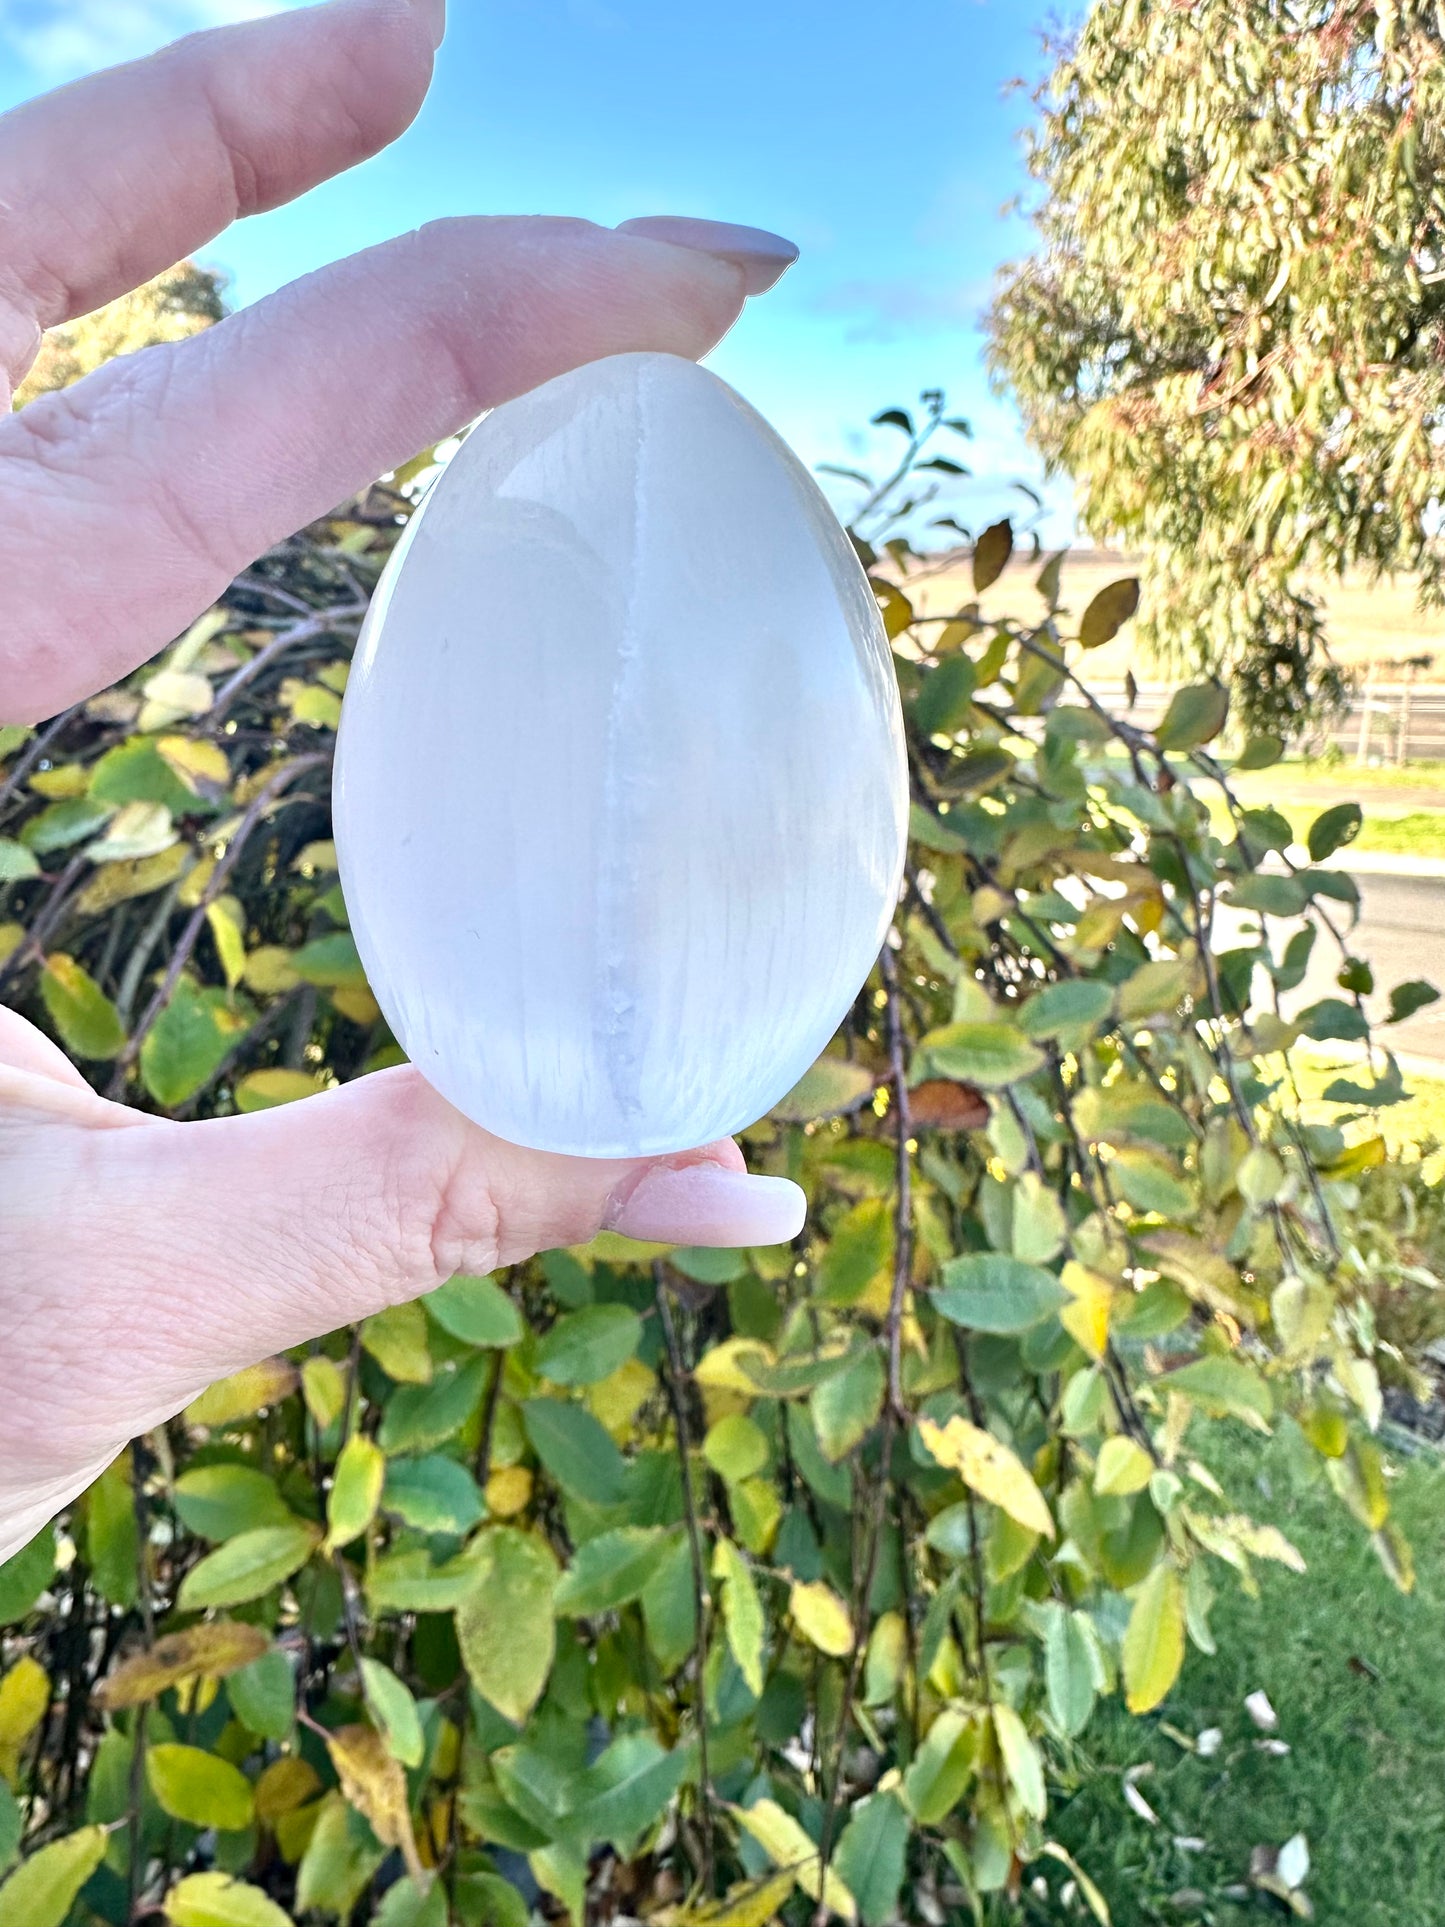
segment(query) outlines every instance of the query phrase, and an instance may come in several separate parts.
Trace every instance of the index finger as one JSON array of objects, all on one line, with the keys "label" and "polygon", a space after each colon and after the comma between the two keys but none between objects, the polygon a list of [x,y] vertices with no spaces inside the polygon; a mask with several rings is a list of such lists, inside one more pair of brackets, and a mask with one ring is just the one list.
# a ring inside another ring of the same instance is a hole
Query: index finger
[{"label": "index finger", "polygon": [[396,138],[413,119],[429,84],[442,7],[431,0],[338,0],[326,5],[193,35],[148,57],[43,96],[0,118],[0,359],[17,379],[33,355],[40,331],[91,310],[148,279],[214,237],[237,217],[274,207],[362,160]]}]

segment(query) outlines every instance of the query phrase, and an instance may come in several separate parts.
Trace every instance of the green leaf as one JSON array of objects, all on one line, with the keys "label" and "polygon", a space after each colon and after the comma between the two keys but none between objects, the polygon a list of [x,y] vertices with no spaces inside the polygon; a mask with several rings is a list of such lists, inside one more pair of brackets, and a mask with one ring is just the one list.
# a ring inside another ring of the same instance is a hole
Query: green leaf
[{"label": "green leaf", "polygon": [[709,1465],[727,1482],[731,1484],[751,1477],[762,1470],[768,1461],[769,1448],[766,1436],[750,1418],[738,1413],[727,1413],[709,1429],[703,1444],[703,1454]]},{"label": "green leaf", "polygon": [[84,840],[109,819],[113,812],[113,805],[88,796],[57,800],[28,821],[21,832],[22,841],[38,855],[47,855]]},{"label": "green leaf", "polygon": [[217,987],[198,989],[188,978],[180,978],[170,1000],[141,1045],[140,1062],[142,1080],[151,1096],[168,1110],[184,1102],[204,1086],[249,1027],[249,1018]]},{"label": "green leaf", "polygon": [[943,1268],[943,1284],[930,1295],[929,1303],[949,1321],[969,1329],[999,1334],[1017,1334],[1038,1325],[1069,1302],[1069,1295],[1052,1272],[999,1252],[970,1254],[948,1261]]},{"label": "green leaf", "polygon": [[1217,736],[1224,727],[1228,715],[1229,699],[1225,686],[1216,679],[1179,689],[1172,697],[1164,717],[1155,731],[1155,739],[1160,749],[1180,751],[1200,747]]},{"label": "green leaf", "polygon": [[462,1537],[481,1521],[486,1511],[480,1490],[470,1472],[456,1461],[438,1454],[418,1458],[389,1461],[381,1501],[382,1508],[421,1532]]},{"label": "green leaf", "polygon": [[1284,917],[1296,917],[1302,914],[1309,900],[1309,886],[1299,877],[1256,873],[1232,885],[1227,899],[1231,906],[1243,910],[1253,910],[1265,915]]},{"label": "green leaf", "polygon": [[8,837],[0,837],[0,883],[22,881],[39,875],[41,867],[36,857],[28,847]]},{"label": "green leaf", "polygon": [[1047,1811],[1047,1799],[1041,1753],[1018,1712],[1006,1702],[998,1701],[993,1706],[993,1723],[1005,1770],[1025,1811],[1036,1819],[1042,1819]]},{"label": "green leaf", "polygon": [[926,673],[913,704],[913,721],[918,731],[925,736],[937,734],[950,735],[962,727],[969,715],[977,680],[976,666],[971,658],[961,652],[947,658],[940,664]]},{"label": "green leaf", "polygon": [[24,1819],[19,1806],[7,1785],[0,1779],[0,1873],[4,1872],[13,1861],[24,1829]]},{"label": "green leaf", "polygon": [[444,1330],[462,1342],[483,1348],[505,1348],[519,1343],[525,1330],[515,1303],[490,1276],[477,1277],[459,1274],[420,1300],[431,1317]]},{"label": "green leaf", "polygon": [[960,1022],[930,1032],[922,1039],[921,1050],[931,1074],[952,1078],[988,1090],[1002,1089],[1031,1075],[1045,1063],[1044,1054],[1016,1027],[1008,1023]]},{"label": "green leaf", "polygon": [[1045,1681],[1050,1717],[1063,1736],[1075,1737],[1085,1729],[1092,1714],[1096,1695],[1093,1657],[1082,1615],[1059,1606],[1050,1616],[1044,1643]]},{"label": "green leaf", "polygon": [[1324,998],[1299,1012],[1295,1020],[1303,1034],[1315,1041],[1357,1041],[1368,1036],[1368,1024],[1364,1013],[1357,1004],[1337,998]]},{"label": "green leaf", "polygon": [[295,1909],[302,1916],[313,1910],[326,1912],[348,1921],[361,1894],[385,1858],[386,1849],[378,1844],[371,1830],[338,1793],[326,1798],[298,1869]]},{"label": "green leaf", "polygon": [[1218,1356],[1206,1356],[1164,1375],[1157,1382],[1162,1389],[1185,1393],[1213,1416],[1234,1416],[1266,1427],[1273,1414],[1273,1402],[1268,1385],[1256,1370],[1234,1359]]},{"label": "green leaf", "polygon": [[405,1767],[416,1768],[421,1765],[425,1751],[425,1740],[420,1717],[412,1694],[394,1672],[377,1660],[363,1656],[360,1666],[367,1703],[386,1740],[390,1753]]},{"label": "green leaf", "polygon": [[959,1802],[977,1766],[978,1738],[971,1715],[955,1707],[946,1707],[934,1720],[905,1774],[902,1793],[909,1810],[920,1826],[936,1826]]},{"label": "green leaf", "polygon": [[226,1684],[227,1695],[233,1712],[243,1725],[263,1739],[283,1741],[289,1737],[295,1722],[296,1702],[296,1684],[291,1665],[285,1653],[278,1649],[273,1649],[230,1675]]},{"label": "green leaf", "polygon": [[894,1235],[892,1214],[883,1198],[869,1198],[852,1207],[835,1226],[818,1269],[816,1291],[821,1301],[833,1305],[851,1305],[860,1298],[874,1277],[890,1261]]},{"label": "green leaf", "polygon": [[254,1819],[254,1796],[250,1781],[230,1762],[192,1745],[161,1744],[149,1747],[144,1758],[148,1782],[162,1810],[171,1817],[193,1826],[228,1831],[245,1830]]},{"label": "green leaf", "polygon": [[427,1320],[419,1301],[410,1301],[388,1308],[367,1318],[361,1326],[361,1341],[364,1349],[398,1384],[429,1385],[435,1374],[434,1362],[429,1349]]},{"label": "green leaf", "polygon": [[89,797],[117,808],[134,803],[148,803],[161,806],[173,816],[181,817],[205,808],[160,752],[154,736],[130,737],[105,752],[93,766],[89,784]]},{"label": "green leaf", "polygon": [[1268,768],[1278,762],[1285,752],[1286,740],[1280,735],[1265,733],[1250,738],[1233,765],[1234,771],[1240,773]]},{"label": "green leaf", "polygon": [[874,1074],[863,1066],[832,1057],[821,1057],[769,1113],[780,1121],[802,1123],[846,1113],[857,1108],[871,1095],[875,1085]]},{"label": "green leaf", "polygon": [[671,1673],[693,1651],[697,1630],[695,1582],[690,1544],[682,1533],[674,1533],[664,1542],[640,1597],[648,1645],[666,1675]]},{"label": "green leaf", "polygon": [[91,977],[74,959],[62,953],[52,953],[46,960],[40,979],[41,998],[63,1044],[74,1056],[95,1060],[111,1060],[117,1056],[126,1042],[126,1030],[115,1007]]},{"label": "green leaf", "polygon": [[52,1842],[27,1858],[0,1887],[0,1918],[7,1927],[62,1927],[80,1892],[103,1861],[107,1846],[107,1834],[101,1826],[92,1826]]},{"label": "green leaf", "polygon": [[1088,604],[1081,620],[1078,641],[1084,649],[1093,649],[1111,641],[1125,622],[1132,618],[1138,609],[1140,586],[1137,578],[1122,578],[1100,589]]},{"label": "green leaf", "polygon": [[232,1463],[218,1463],[191,1467],[177,1478],[173,1489],[174,1508],[187,1530],[216,1544],[266,1526],[280,1526],[295,1523],[295,1517],[282,1499],[272,1479],[253,1467]]},{"label": "green leaf", "polygon": [[86,1497],[86,1549],[93,1584],[102,1597],[112,1605],[128,1610],[138,1602],[139,1542],[130,1451],[121,1454],[90,1487]]},{"label": "green leaf", "polygon": [[1391,990],[1389,1008],[1385,1021],[1390,1024],[1401,1022],[1419,1010],[1439,1000],[1440,992],[1426,980],[1412,980],[1397,985]]},{"label": "green leaf", "polygon": [[481,1405],[491,1364],[484,1358],[473,1358],[458,1366],[439,1365],[430,1386],[400,1386],[388,1399],[376,1441],[387,1456],[430,1451],[458,1433]]},{"label": "green leaf", "polygon": [[619,1303],[592,1304],[562,1316],[537,1345],[533,1363],[538,1374],[559,1385],[591,1384],[606,1378],[635,1353],[642,1336],[641,1322],[635,1311]]},{"label": "green leaf", "polygon": [[312,940],[291,955],[291,966],[304,981],[323,988],[364,988],[367,981],[350,931],[338,931]]},{"label": "green leaf", "polygon": [[624,1860],[631,1858],[641,1837],[658,1821],[669,1806],[688,1768],[689,1752],[682,1746],[668,1752],[650,1733],[637,1732],[618,1735],[590,1767],[569,1823],[590,1848],[603,1841],[612,1844]]},{"label": "green leaf", "polygon": [[1123,1642],[1123,1672],[1128,1710],[1137,1715],[1151,1710],[1165,1698],[1181,1671],[1185,1647],[1185,1619],[1183,1591],[1177,1569],[1168,1562],[1157,1565],[1144,1581],[1135,1598]]},{"label": "green leaf", "polygon": [[259,1888],[238,1880],[226,1873],[213,1871],[190,1875],[179,1882],[165,1898],[165,1917],[173,1927],[293,1927],[289,1916]]},{"label": "green leaf", "polygon": [[56,1548],[54,1528],[48,1524],[24,1547],[0,1565],[0,1625],[11,1625],[26,1617],[49,1584],[55,1570]]},{"label": "green leaf", "polygon": [[371,1440],[358,1432],[347,1440],[337,1459],[327,1508],[328,1524],[327,1550],[334,1550],[350,1543],[362,1535],[372,1523],[379,1507],[386,1470],[386,1461],[381,1449]]},{"label": "green leaf", "polygon": [[810,1394],[809,1409],[823,1454],[833,1464],[841,1460],[867,1436],[879,1417],[887,1384],[884,1369],[876,1346],[868,1345],[854,1352],[841,1371],[827,1379]]},{"label": "green leaf", "polygon": [[722,1609],[728,1645],[746,1684],[755,1697],[761,1697],[763,1689],[763,1645],[765,1625],[762,1607],[750,1569],[744,1555],[727,1539],[719,1538],[715,1544],[712,1570],[722,1587]]},{"label": "green leaf", "polygon": [[1013,535],[1010,520],[1004,519],[984,529],[976,541],[972,558],[972,577],[975,591],[981,593],[992,585],[1004,571],[1013,551]]},{"label": "green leaf", "polygon": [[193,1567],[182,1582],[177,1603],[183,1612],[238,1605],[260,1598],[294,1574],[309,1559],[321,1537],[318,1527],[297,1520],[294,1524],[250,1530],[224,1544]]},{"label": "green leaf", "polygon": [[1073,979],[1050,985],[1031,996],[1019,1015],[1019,1025],[1025,1036],[1034,1041],[1091,1031],[1104,1022],[1113,1007],[1114,991],[1110,985],[1089,979]]},{"label": "green leaf", "polygon": [[425,1549],[410,1548],[383,1555],[375,1561],[365,1583],[371,1610],[377,1614],[407,1612],[430,1613],[451,1611],[462,1603],[476,1584],[476,1557],[470,1550],[435,1566]]},{"label": "green leaf", "polygon": [[1359,804],[1350,802],[1328,808],[1315,818],[1308,831],[1307,844],[1311,862],[1322,862],[1337,850],[1355,839],[1363,825],[1363,813]]},{"label": "green leaf", "polygon": [[478,1541],[475,1584],[455,1612],[457,1637],[466,1669],[479,1694],[508,1719],[521,1725],[539,1698],[552,1666],[555,1650],[554,1596],[559,1576],[555,1558],[541,1539],[512,1527],[500,1526],[487,1529]]},{"label": "green leaf", "polygon": [[551,1399],[539,1398],[526,1401],[521,1408],[527,1438],[543,1467],[569,1495],[596,1505],[610,1505],[620,1502],[626,1467],[619,1450],[599,1420],[581,1406]]},{"label": "green leaf", "polygon": [[613,1610],[641,1595],[657,1563],[665,1542],[661,1527],[626,1527],[603,1533],[580,1546],[556,1590],[555,1609],[559,1616],[582,1617]]},{"label": "green leaf", "polygon": [[838,1874],[855,1898],[864,1927],[883,1927],[897,1917],[906,1864],[906,1854],[910,1831],[908,1817],[895,1794],[879,1792],[856,1806],[838,1842],[834,1861]]}]

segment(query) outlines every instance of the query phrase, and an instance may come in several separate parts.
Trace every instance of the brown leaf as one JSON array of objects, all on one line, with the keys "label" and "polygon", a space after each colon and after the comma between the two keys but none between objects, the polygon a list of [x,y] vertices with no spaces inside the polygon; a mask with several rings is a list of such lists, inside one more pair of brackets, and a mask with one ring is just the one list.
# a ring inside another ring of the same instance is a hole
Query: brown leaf
[{"label": "brown leaf", "polygon": [[912,1125],[952,1130],[970,1130],[983,1128],[989,1121],[989,1107],[981,1092],[971,1084],[945,1079],[928,1079],[909,1092],[909,1118]]},{"label": "brown leaf", "polygon": [[418,1852],[408,1804],[405,1774],[402,1765],[393,1758],[380,1734],[368,1725],[349,1725],[326,1735],[326,1744],[346,1801],[364,1816],[381,1843],[400,1849],[412,1879],[424,1887],[428,1878]]},{"label": "brown leaf", "polygon": [[182,1681],[196,1677],[223,1678],[260,1658],[270,1648],[271,1640],[261,1628],[227,1620],[200,1623],[159,1641],[150,1649],[132,1656],[115,1669],[96,1689],[95,1698],[102,1710],[112,1711],[148,1702]]}]

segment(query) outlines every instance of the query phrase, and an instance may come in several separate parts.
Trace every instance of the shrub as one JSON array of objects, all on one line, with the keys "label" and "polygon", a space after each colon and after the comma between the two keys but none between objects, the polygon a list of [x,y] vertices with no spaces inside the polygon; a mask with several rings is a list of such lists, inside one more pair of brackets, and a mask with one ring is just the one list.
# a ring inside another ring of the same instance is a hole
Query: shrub
[{"label": "shrub", "polygon": [[[1049,1782],[1109,1694],[1142,1715],[1167,1699],[1190,1644],[1209,1650],[1212,1591],[1297,1555],[1279,1528],[1255,1524],[1210,1470],[1199,1418],[1297,1428],[1401,1585],[1411,1581],[1371,1435],[1381,1404],[1371,1304],[1429,1280],[1402,1188],[1369,1181],[1384,1152],[1367,1119],[1402,1090],[1384,1048],[1329,1088],[1357,1129],[1300,1121],[1288,1063],[1296,1038],[1365,1040],[1369,967],[1350,951],[1354,885],[1323,863],[1359,815],[1326,810],[1301,856],[1276,812],[1239,806],[1215,753],[1229,699],[1212,681],[1180,690],[1152,736],[1103,713],[1078,668],[1132,613],[1136,584],[1107,587],[1076,620],[1062,605],[1058,560],[1040,566],[1037,622],[984,613],[1014,536],[998,522],[973,547],[975,599],[943,621],[914,614],[915,553],[894,529],[943,414],[935,395],[919,420],[888,411],[908,441],[895,486],[874,493],[856,535],[899,657],[913,774],[913,840],[895,933],[833,1046],[746,1142],[751,1164],[801,1181],[812,1213],[795,1246],[738,1253],[641,1247],[615,1237],[441,1291],[227,1380],[132,1450],[0,1576],[0,1867],[19,1856],[0,1913],[38,1926],[131,1920],[160,1907],[177,1926],[270,1927],[311,1915],[410,1927],[522,1922],[529,1910],[744,1927],[770,1919],[987,1916],[1032,1872],[1094,1892],[1049,1831]],[[329,843],[328,763],[355,627],[423,464],[269,554],[153,666],[36,732],[5,732],[0,790],[2,990],[75,1053],[99,1087],[180,1118],[292,1101],[397,1057],[354,955]],[[1289,1019],[1279,1011],[1317,941],[1338,949],[1340,992]],[[1221,904],[1257,917],[1256,932],[1216,953],[1211,926]],[[1232,835],[1216,837],[1198,786],[1230,797]],[[1259,768],[1281,745],[1255,738],[1239,760]],[[1434,994],[1402,986],[1396,1015]]]}]

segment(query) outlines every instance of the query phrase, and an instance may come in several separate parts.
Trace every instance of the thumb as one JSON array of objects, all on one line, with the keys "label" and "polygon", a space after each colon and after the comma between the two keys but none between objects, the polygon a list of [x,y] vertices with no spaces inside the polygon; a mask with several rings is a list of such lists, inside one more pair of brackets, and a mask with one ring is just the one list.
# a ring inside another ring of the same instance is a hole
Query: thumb
[{"label": "thumb", "polygon": [[[458,1271],[485,1272],[552,1247],[586,1242],[603,1226],[652,1241],[717,1245],[775,1244],[798,1234],[806,1211],[802,1192],[787,1180],[747,1175],[738,1147],[729,1139],[677,1156],[639,1160],[590,1159],[533,1151],[501,1141],[468,1122],[408,1067],[371,1075],[337,1090],[269,1112],[182,1125],[162,1123],[88,1134],[87,1174],[71,1173],[65,1242],[70,1276],[90,1279],[91,1303],[108,1303],[107,1345],[128,1328],[157,1378],[146,1404],[184,1399],[213,1378],[433,1288]],[[45,1271],[55,1275],[54,1216]]]}]

